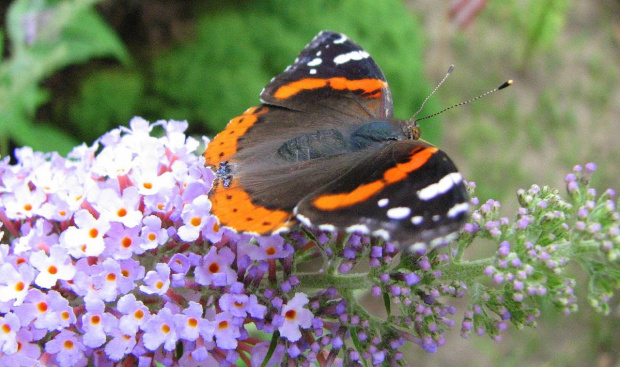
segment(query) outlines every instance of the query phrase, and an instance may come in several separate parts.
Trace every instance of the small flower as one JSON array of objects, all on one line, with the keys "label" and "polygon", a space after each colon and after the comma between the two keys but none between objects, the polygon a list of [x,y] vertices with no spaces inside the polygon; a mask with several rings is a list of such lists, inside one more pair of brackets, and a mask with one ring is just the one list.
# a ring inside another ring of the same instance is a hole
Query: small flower
[{"label": "small flower", "polygon": [[91,213],[86,210],[79,210],[74,215],[75,227],[70,227],[62,233],[59,240],[62,247],[68,250],[70,255],[77,258],[101,255],[105,247],[103,237],[110,228],[110,224],[104,217],[95,218]]},{"label": "small flower", "polygon": [[178,336],[172,312],[169,308],[162,308],[159,312],[151,317],[146,323],[143,328],[144,332],[143,338],[145,347],[151,351],[156,350],[159,346],[163,344],[164,349],[171,352],[175,347],[178,337]]},{"label": "small flower", "polygon": [[139,328],[147,322],[151,316],[149,309],[145,306],[143,302],[137,300],[134,294],[127,294],[120,298],[117,303],[117,310],[123,314],[119,321],[119,329],[124,335],[135,336]]},{"label": "small flower", "polygon": [[28,264],[23,264],[16,270],[12,264],[7,263],[0,265],[0,274],[3,274],[0,278],[0,302],[7,302],[14,299],[13,305],[17,306],[21,305],[28,292],[30,285],[34,278],[34,269]]},{"label": "small flower", "polygon": [[4,196],[3,195],[1,203],[6,212],[6,216],[10,219],[15,219],[19,220],[32,217],[39,209],[46,199],[46,195],[43,191],[35,188],[32,192],[27,183],[23,183],[14,188],[12,194]]},{"label": "small flower", "polygon": [[162,295],[166,293],[169,288],[170,284],[170,268],[167,264],[163,263],[157,263],[156,266],[156,270],[147,272],[144,281],[145,285],[140,286],[140,291],[147,294],[153,294]]},{"label": "small flower", "polygon": [[283,318],[283,324],[277,328],[281,335],[289,340],[289,341],[294,342],[298,341],[302,337],[299,328],[307,329],[311,327],[312,321],[314,315],[307,309],[302,307],[309,303],[308,297],[302,293],[296,293],[294,297],[289,302],[283,306],[280,314]]},{"label": "small flower", "polygon": [[141,245],[143,240],[139,236],[140,231],[139,227],[128,228],[119,223],[111,223],[110,229],[108,231],[108,235],[104,240],[106,248],[102,255],[112,257],[117,260],[124,259],[128,259],[134,254],[139,255],[145,252],[145,250]]},{"label": "small flower", "polygon": [[225,286],[234,283],[237,279],[237,273],[230,267],[236,257],[229,247],[223,247],[218,251],[215,247],[211,247],[207,255],[205,255],[203,263],[195,268],[195,279],[198,284],[205,285]]},{"label": "small flower", "polygon": [[108,334],[113,338],[105,345],[105,353],[110,359],[114,361],[118,361],[128,354],[133,350],[136,345],[136,339],[134,335],[121,333],[121,331],[117,329]]},{"label": "small flower", "polygon": [[114,189],[105,189],[100,191],[99,195],[93,205],[108,221],[122,223],[125,227],[130,228],[136,227],[141,222],[143,215],[137,208],[140,200],[138,189],[134,186],[125,188],[120,196]]},{"label": "small flower", "polygon": [[213,335],[215,338],[217,347],[226,350],[236,349],[238,343],[237,339],[241,334],[239,328],[234,320],[232,315],[228,312],[222,312],[215,315],[215,320],[211,322]]},{"label": "small flower", "polygon": [[140,234],[141,240],[140,245],[143,250],[150,250],[156,248],[160,245],[164,244],[168,239],[168,235],[166,229],[162,227],[162,222],[160,218],[154,215],[146,216],[142,221],[143,225]]},{"label": "small flower", "polygon": [[80,341],[80,337],[76,333],[63,329],[59,334],[45,344],[45,351],[53,355],[59,366],[74,366],[80,364],[86,364],[84,353],[85,349],[84,344]]},{"label": "small flower", "polygon": [[93,348],[101,346],[106,340],[107,333],[108,333],[116,328],[118,320],[113,315],[104,312],[105,308],[103,301],[96,299],[94,300],[86,300],[86,313],[82,315],[82,329],[84,330],[83,341],[84,345]]},{"label": "small flower", "polygon": [[76,270],[70,258],[67,253],[63,248],[55,246],[51,248],[49,257],[42,251],[33,252],[30,258],[30,262],[39,272],[35,280],[35,283],[42,288],[50,288],[54,286],[58,280],[71,280],[75,274]]},{"label": "small flower", "polygon": [[8,313],[0,318],[0,350],[2,353],[10,355],[18,351],[17,332],[20,328],[20,321],[16,314]]},{"label": "small flower", "polygon": [[252,317],[262,319],[268,309],[263,305],[259,304],[256,296],[252,295],[248,296],[244,294],[229,294],[227,293],[222,295],[219,301],[219,305],[222,310],[230,312],[235,317],[245,318],[248,314]]},{"label": "small flower", "polygon": [[180,314],[173,315],[176,326],[179,331],[179,337],[191,341],[196,340],[199,336],[202,325],[201,324],[207,321],[202,318],[203,310],[202,306],[198,303],[190,301],[188,307]]},{"label": "small flower", "polygon": [[210,217],[211,203],[205,194],[194,199],[191,204],[187,204],[183,209],[182,218],[184,223],[185,224],[178,229],[178,235],[183,241],[190,242],[195,241],[199,235],[208,218]]},{"label": "small flower", "polygon": [[290,244],[284,243],[284,239],[280,236],[274,236],[266,237],[262,236],[257,238],[258,246],[250,245],[245,246],[242,254],[247,254],[251,260],[262,260],[273,259],[286,258],[293,254],[294,250]]}]

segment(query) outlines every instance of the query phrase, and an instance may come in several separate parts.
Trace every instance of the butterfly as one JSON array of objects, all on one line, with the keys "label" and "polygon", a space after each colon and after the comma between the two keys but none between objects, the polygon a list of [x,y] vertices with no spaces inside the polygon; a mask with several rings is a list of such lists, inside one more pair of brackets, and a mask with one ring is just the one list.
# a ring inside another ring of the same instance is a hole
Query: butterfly
[{"label": "butterfly", "polygon": [[455,239],[469,215],[470,207],[467,191],[462,176],[445,152],[420,139],[420,130],[415,120],[399,120],[394,118],[390,88],[380,68],[366,51],[342,33],[322,31],[300,52],[294,63],[270,81],[260,94],[261,104],[232,119],[223,131],[209,143],[204,153],[205,163],[216,171],[217,178],[209,194],[213,213],[222,225],[230,227],[239,232],[266,235],[287,231],[299,223],[321,230],[364,234],[382,238],[410,251],[424,250],[443,245]]}]

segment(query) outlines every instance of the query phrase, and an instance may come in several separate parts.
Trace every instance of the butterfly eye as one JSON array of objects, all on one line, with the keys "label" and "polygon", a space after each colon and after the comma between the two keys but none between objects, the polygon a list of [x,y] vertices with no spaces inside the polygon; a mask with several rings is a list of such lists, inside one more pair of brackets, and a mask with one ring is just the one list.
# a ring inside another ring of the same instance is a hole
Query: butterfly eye
[{"label": "butterfly eye", "polygon": [[421,136],[421,131],[419,127],[420,126],[415,125],[409,127],[409,131],[412,140],[419,140]]}]

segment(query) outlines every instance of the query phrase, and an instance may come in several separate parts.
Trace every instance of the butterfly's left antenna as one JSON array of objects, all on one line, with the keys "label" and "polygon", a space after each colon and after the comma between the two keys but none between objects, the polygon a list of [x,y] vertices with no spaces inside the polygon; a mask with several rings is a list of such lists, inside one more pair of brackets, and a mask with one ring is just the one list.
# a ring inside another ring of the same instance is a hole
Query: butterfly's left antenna
[{"label": "butterfly's left antenna", "polygon": [[430,98],[440,87],[445,81],[452,72],[454,69],[454,65],[451,65],[448,70],[446,74],[443,78],[434,89],[425,99],[418,110],[414,113],[411,119],[411,120],[415,120],[415,116],[421,111],[426,103]]}]

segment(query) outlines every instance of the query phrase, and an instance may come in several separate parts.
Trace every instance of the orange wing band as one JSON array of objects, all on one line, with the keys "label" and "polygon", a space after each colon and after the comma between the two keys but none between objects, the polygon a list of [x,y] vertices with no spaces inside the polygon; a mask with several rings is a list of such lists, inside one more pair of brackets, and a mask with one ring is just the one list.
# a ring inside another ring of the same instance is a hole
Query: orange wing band
[{"label": "orange wing band", "polygon": [[282,86],[277,89],[274,94],[275,98],[282,100],[289,98],[305,90],[310,90],[327,87],[330,87],[337,90],[347,90],[354,91],[359,90],[363,91],[363,96],[367,98],[380,98],[382,95],[381,90],[387,87],[387,82],[377,79],[367,79],[351,80],[341,77],[328,78],[330,79],[310,78],[302,79]]},{"label": "orange wing band", "polygon": [[259,116],[267,112],[269,108],[256,106],[249,109],[239,116],[232,119],[223,131],[216,136],[208,145],[203,155],[207,166],[216,166],[220,163],[229,160],[237,152],[237,144],[239,137],[243,136],[256,122]]},{"label": "orange wing band", "polygon": [[409,160],[403,163],[399,163],[386,171],[383,175],[382,179],[378,180],[358,186],[357,188],[350,192],[336,194],[322,195],[314,199],[313,206],[320,210],[327,211],[337,210],[355,205],[368,199],[389,185],[407,178],[409,174],[425,164],[438,150],[436,147],[416,147],[411,153]]},{"label": "orange wing band", "polygon": [[261,206],[257,206],[253,204],[247,192],[242,189],[237,180],[233,180],[228,188],[218,185],[213,188],[210,194],[210,199],[213,205],[212,212],[219,220],[221,225],[229,226],[240,232],[247,232],[265,235],[278,231],[286,229],[296,223],[291,218],[292,214],[282,210],[272,210]]}]

